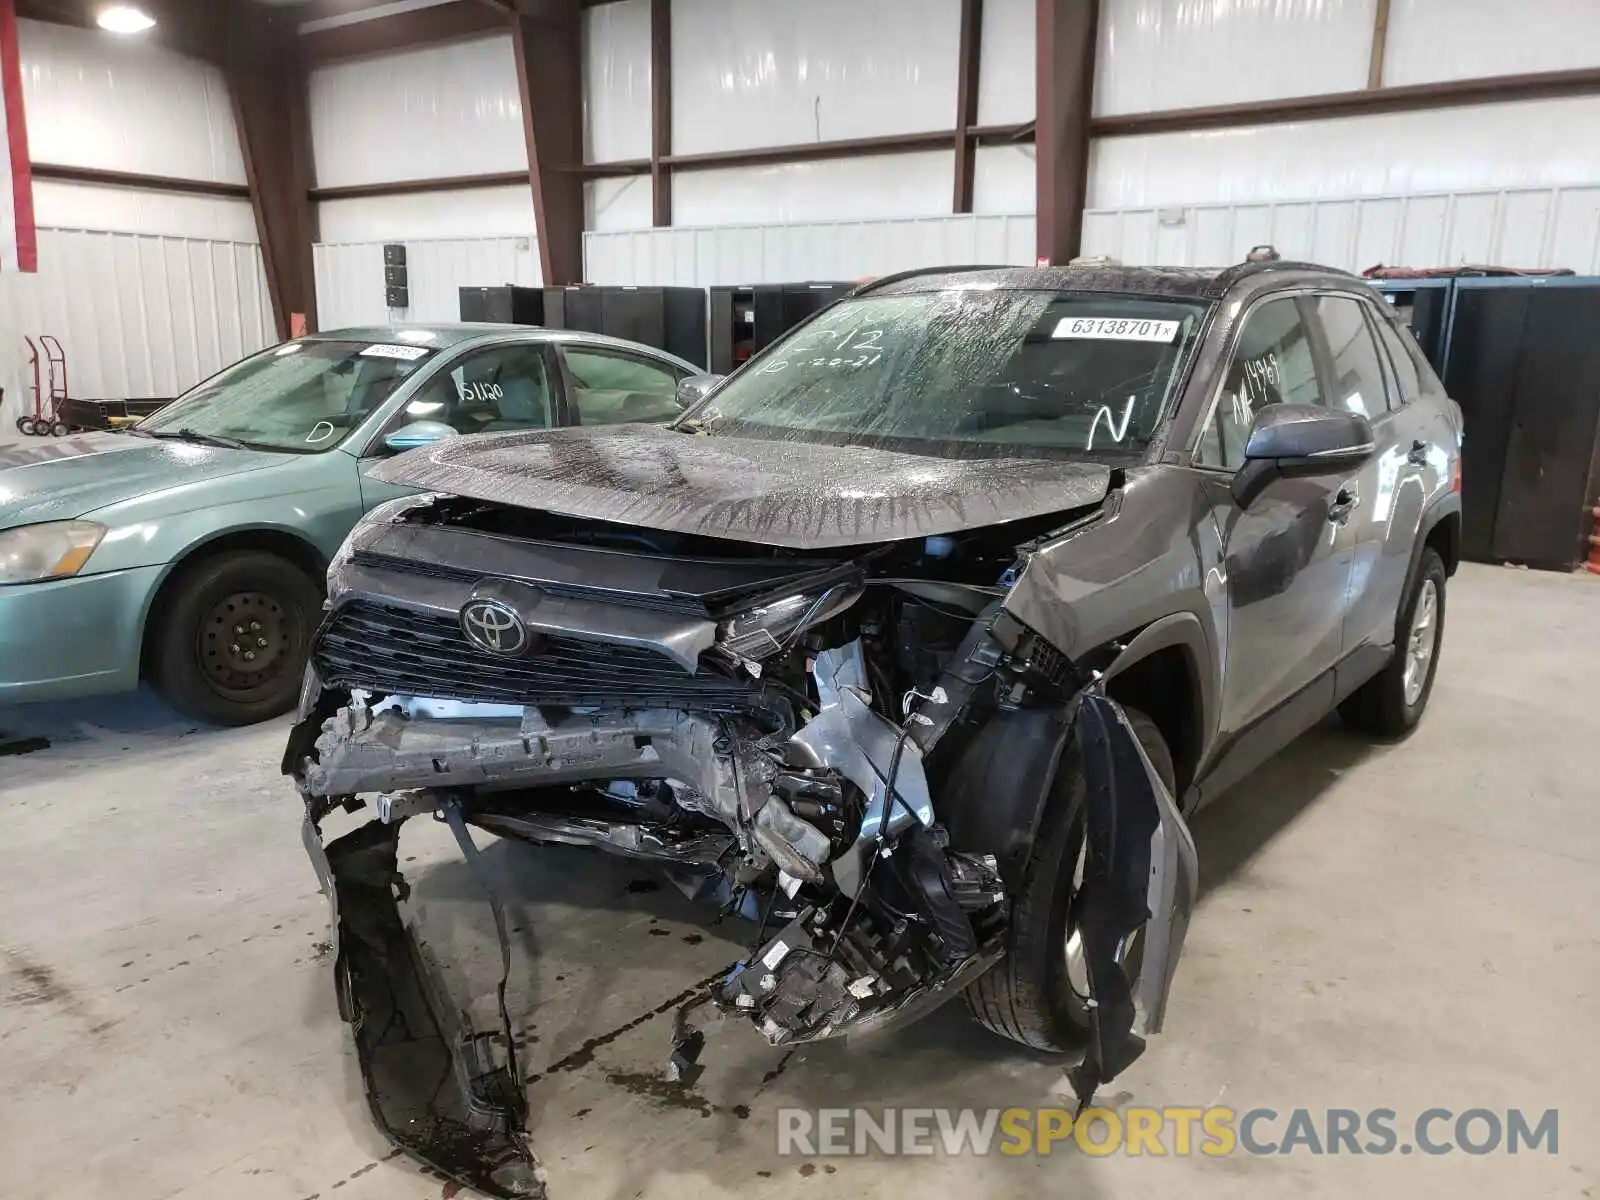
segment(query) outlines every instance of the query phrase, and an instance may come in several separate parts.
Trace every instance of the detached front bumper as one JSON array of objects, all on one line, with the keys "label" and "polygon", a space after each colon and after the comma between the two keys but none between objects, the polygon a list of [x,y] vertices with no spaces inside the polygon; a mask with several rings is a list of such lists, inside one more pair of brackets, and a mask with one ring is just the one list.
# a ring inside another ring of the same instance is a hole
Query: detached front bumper
[{"label": "detached front bumper", "polygon": [[[1007,905],[993,855],[952,851],[939,828],[920,752],[906,733],[856,703],[846,682],[808,726],[818,769],[836,770],[867,798],[864,840],[831,859],[818,883],[780,877],[798,909],[775,938],[765,938],[701,999],[750,1018],[773,1043],[798,1043],[895,1027],[948,1001],[1003,957]],[[306,787],[306,756],[325,719],[311,693],[284,764],[307,796],[306,845],[334,912],[340,1013],[350,1022],[374,1119],[396,1145],[451,1178],[497,1197],[539,1197],[543,1190],[525,1134],[526,1103],[501,988],[501,1031],[468,1028],[401,912],[408,890],[397,865],[398,830],[408,816],[439,806],[475,867],[462,792],[444,788],[389,796],[379,803],[379,818],[324,847],[319,823],[341,797]],[[1081,1104],[1140,1056],[1143,1035],[1158,1032],[1197,891],[1199,869],[1190,832],[1123,713],[1096,685],[1077,695],[1061,736],[1077,739],[1086,785],[1085,877],[1078,893],[1091,999],[1091,1049],[1071,1076]],[[448,777],[489,761],[503,767],[508,746],[479,742],[466,758],[441,757],[436,770]],[[694,1071],[705,1035],[687,1032],[680,1013],[673,1065],[677,1078]],[[522,754],[528,771],[543,766],[563,778],[572,764],[533,737]],[[1123,945],[1141,929],[1147,944],[1143,971],[1134,988],[1119,963]],[[349,758],[350,778],[371,783],[370,764]],[[370,727],[394,751],[406,740],[375,722]],[[508,964],[509,950],[501,910],[490,894]],[[614,771],[611,747],[601,741],[593,750]]]}]

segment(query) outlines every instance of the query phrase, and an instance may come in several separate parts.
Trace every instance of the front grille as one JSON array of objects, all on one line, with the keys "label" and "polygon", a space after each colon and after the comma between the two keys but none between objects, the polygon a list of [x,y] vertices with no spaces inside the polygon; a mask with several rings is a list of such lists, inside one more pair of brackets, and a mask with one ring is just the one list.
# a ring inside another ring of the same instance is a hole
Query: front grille
[{"label": "front grille", "polygon": [[317,637],[312,662],[325,684],[386,694],[414,695],[478,702],[580,706],[614,704],[684,707],[732,711],[750,706],[754,695],[746,684],[714,674],[687,675],[678,664],[654,650],[559,637],[548,637],[541,653],[521,658],[493,656],[477,649],[464,637],[455,618],[359,599],[341,607]]},{"label": "front grille", "polygon": [[[541,579],[529,579],[531,584],[549,595],[566,598],[601,600],[610,603],[659,611],[705,616],[705,606],[693,596],[675,596],[658,593],[639,595]],[[517,578],[513,575],[500,575],[457,565],[428,561],[367,550],[357,550],[351,559],[355,564],[400,573],[470,584],[492,577]]]}]

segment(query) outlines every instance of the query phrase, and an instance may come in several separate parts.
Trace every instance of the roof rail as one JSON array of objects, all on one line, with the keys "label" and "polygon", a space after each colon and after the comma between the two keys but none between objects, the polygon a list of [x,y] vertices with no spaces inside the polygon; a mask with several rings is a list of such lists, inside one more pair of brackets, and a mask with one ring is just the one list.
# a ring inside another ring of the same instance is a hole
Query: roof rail
[{"label": "roof rail", "polygon": [[851,292],[850,296],[861,296],[888,285],[923,276],[974,271],[1003,270],[1012,270],[1017,269],[1014,264],[970,264],[915,268],[894,273],[866,281]]},{"label": "roof rail", "polygon": [[1307,271],[1342,276],[1354,279],[1360,278],[1349,271],[1320,264],[1280,259],[1275,260],[1248,261],[1227,267],[1218,274],[1217,279],[1220,284],[1230,285],[1242,279],[1258,274],[1282,271]]}]

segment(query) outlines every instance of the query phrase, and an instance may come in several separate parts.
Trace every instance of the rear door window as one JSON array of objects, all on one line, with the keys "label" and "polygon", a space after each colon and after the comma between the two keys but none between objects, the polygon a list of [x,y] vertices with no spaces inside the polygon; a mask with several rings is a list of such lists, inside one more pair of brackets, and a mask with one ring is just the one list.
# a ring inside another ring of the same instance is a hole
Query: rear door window
[{"label": "rear door window", "polygon": [[606,348],[564,346],[562,350],[571,384],[569,397],[579,425],[667,422],[682,413],[676,399],[677,384],[688,373],[668,365]]},{"label": "rear door window", "polygon": [[1325,335],[1330,357],[1332,393],[1327,399],[1328,406],[1359,414],[1375,420],[1385,415],[1388,410],[1385,376],[1378,351],[1363,311],[1365,306],[1353,297],[1325,295],[1311,298],[1309,303]]}]

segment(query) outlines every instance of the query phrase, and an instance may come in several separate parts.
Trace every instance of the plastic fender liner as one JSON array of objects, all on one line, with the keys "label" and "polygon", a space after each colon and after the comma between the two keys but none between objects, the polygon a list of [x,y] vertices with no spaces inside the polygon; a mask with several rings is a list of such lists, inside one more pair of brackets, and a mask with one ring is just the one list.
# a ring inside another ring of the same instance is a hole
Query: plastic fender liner
[{"label": "plastic fender liner", "polygon": [[397,1147],[449,1178],[491,1196],[514,1200],[545,1197],[534,1159],[523,1136],[528,1109],[522,1085],[505,1066],[495,1064],[492,1039],[458,1028],[444,991],[402,917],[399,906],[408,889],[396,863],[400,821],[367,823],[324,848],[316,824],[308,818],[304,827],[305,845],[331,904],[341,1014],[351,1023],[369,1106],[376,1124]]},{"label": "plastic fender liner", "polygon": [[1082,1111],[1092,1100],[1097,1086],[1116,1077],[1142,1053],[1145,1041],[1133,1032],[1136,1014],[1133,989],[1118,957],[1124,942],[1143,927],[1147,945],[1138,987],[1144,1034],[1159,1032],[1172,977],[1198,890],[1198,865],[1194,844],[1174,802],[1143,751],[1120,706],[1095,690],[1081,696],[1075,723],[1086,790],[1084,879],[1076,899],[1090,994],[1090,1042],[1084,1061],[1069,1074]]},{"label": "plastic fender liner", "polygon": [[935,809],[949,833],[951,848],[967,853],[996,855],[1005,884],[1014,891],[1022,887],[1025,863],[1072,730],[1066,706],[994,711],[954,759],[935,798]]}]

